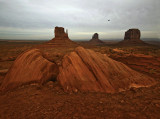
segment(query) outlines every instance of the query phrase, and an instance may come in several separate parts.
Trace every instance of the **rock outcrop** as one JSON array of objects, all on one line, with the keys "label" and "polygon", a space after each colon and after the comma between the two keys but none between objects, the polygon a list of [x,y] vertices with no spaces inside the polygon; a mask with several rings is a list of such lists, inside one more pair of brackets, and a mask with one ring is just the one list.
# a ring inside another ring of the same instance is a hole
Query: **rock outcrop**
[{"label": "rock outcrop", "polygon": [[67,32],[63,31],[66,30],[62,27],[55,27],[54,34],[55,32],[55,38],[54,38],[48,42],[47,41],[47,45],[58,46],[65,46],[72,45],[76,45],[76,43],[70,40],[68,36],[68,30],[65,31]]},{"label": "rock outcrop", "polygon": [[154,79],[151,78],[147,76],[137,72],[131,69],[124,64],[120,62],[114,60],[108,57],[107,55],[103,54],[97,53],[91,50],[82,48],[83,47],[79,47],[75,49],[75,51],[67,55],[65,55],[62,61],[62,65],[59,69],[59,74],[57,77],[57,79],[63,87],[64,91],[69,92],[75,92],[80,91],[84,92],[88,91],[93,92],[100,92],[113,93],[117,92],[124,91],[131,88],[132,87],[136,87],[136,88],[140,87],[144,87],[153,85],[155,83]]},{"label": "rock outcrop", "polygon": [[105,43],[99,39],[99,35],[100,34],[96,33],[92,36],[92,39],[88,42],[96,44],[100,44]]},{"label": "rock outcrop", "polygon": [[4,79],[0,88],[0,90],[9,90],[15,88],[24,84],[31,83],[38,83],[42,84],[49,80],[51,80],[57,76],[58,72],[58,67],[55,63],[48,61],[40,51],[41,50],[35,49],[33,49],[23,53],[19,56],[17,58],[7,73]]},{"label": "rock outcrop", "polygon": [[129,44],[144,44],[144,43],[141,39],[140,41],[141,34],[139,29],[129,29],[129,30],[125,32],[124,40],[119,43],[123,43],[126,44],[124,43]]}]

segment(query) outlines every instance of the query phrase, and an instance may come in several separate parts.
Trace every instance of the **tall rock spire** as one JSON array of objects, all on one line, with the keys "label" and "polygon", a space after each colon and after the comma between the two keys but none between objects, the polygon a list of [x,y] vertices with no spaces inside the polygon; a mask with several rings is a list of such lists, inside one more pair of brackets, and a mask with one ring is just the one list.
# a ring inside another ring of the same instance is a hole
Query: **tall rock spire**
[{"label": "tall rock spire", "polygon": [[66,33],[68,36],[68,29],[66,29]]}]

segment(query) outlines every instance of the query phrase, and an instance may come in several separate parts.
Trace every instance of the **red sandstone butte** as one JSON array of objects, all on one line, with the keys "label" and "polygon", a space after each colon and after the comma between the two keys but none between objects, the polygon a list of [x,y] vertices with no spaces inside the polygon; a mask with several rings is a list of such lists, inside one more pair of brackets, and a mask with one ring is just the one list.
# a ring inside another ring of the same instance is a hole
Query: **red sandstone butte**
[{"label": "red sandstone butte", "polygon": [[56,77],[58,72],[58,66],[54,63],[49,61],[45,58],[44,57],[40,50],[36,49],[32,49],[32,50],[27,51],[23,53],[19,56],[17,58],[14,62],[13,64],[6,75],[4,79],[0,88],[0,90],[7,90],[15,88],[24,84],[31,83],[38,83],[42,84],[49,80],[50,80]]},{"label": "red sandstone butte", "polygon": [[68,31],[67,29],[65,33],[65,29],[62,27],[55,27],[54,34],[55,32],[55,37],[46,44],[56,46],[62,46],[75,45],[76,43],[70,40],[68,36]]},{"label": "red sandstone butte", "polygon": [[141,35],[140,30],[138,29],[129,29],[129,30],[125,32],[124,40],[119,43],[133,44],[144,44],[144,42],[140,39]]},{"label": "red sandstone butte", "polygon": [[57,77],[57,79],[60,83],[64,90],[64,91],[69,92],[75,92],[79,91],[86,92],[100,92],[113,93],[127,90],[131,88],[132,87],[138,88],[139,87],[146,87],[155,84],[155,80],[143,74],[137,72],[131,69],[124,64],[120,62],[114,60],[108,57],[107,55],[94,52],[94,51],[87,49],[82,48],[84,47],[77,47],[74,52],[72,52],[69,54],[65,55],[62,61],[62,65],[59,69],[59,74]]},{"label": "red sandstone butte", "polygon": [[100,34],[97,33],[93,34],[92,39],[88,42],[96,44],[100,44],[105,43],[99,39],[99,35]]}]

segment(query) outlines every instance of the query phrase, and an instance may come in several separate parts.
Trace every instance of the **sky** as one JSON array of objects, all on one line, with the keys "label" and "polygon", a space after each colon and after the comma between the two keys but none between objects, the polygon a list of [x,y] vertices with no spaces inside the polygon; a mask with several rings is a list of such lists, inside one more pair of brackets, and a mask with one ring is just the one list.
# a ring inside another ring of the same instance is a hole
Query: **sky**
[{"label": "sky", "polygon": [[70,39],[79,40],[90,39],[94,33],[98,33],[101,40],[102,39],[123,39],[125,31],[131,28],[137,28],[141,30],[141,38],[160,38],[160,0],[99,0],[40,0],[0,0],[0,39],[30,39],[49,40],[54,37],[54,27],[57,26],[63,27],[68,30]]}]

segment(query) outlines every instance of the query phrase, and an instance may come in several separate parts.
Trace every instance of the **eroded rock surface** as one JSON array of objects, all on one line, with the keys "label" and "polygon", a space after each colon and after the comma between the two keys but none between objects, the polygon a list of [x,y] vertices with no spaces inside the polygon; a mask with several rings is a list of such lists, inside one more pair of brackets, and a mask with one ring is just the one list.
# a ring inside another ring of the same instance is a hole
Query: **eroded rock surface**
[{"label": "eroded rock surface", "polygon": [[59,69],[59,74],[57,78],[57,79],[60,83],[65,91],[68,92],[75,92],[80,91],[84,92],[88,91],[95,92],[100,92],[113,93],[123,91],[131,88],[132,87],[136,87],[136,88],[140,87],[144,87],[153,85],[155,83],[154,79],[151,78],[147,76],[137,72],[131,69],[124,64],[114,60],[110,58],[104,54],[97,53],[91,50],[82,48],[83,47],[79,47],[75,49],[75,51],[67,55],[65,55],[62,61],[62,65]]},{"label": "eroded rock surface", "polygon": [[47,82],[45,81],[51,80],[55,78],[56,78],[58,71],[58,66],[54,63],[47,60],[40,51],[41,50],[35,49],[33,49],[23,53],[19,56],[17,58],[7,73],[4,79],[0,88],[0,90],[7,90],[12,89],[21,85],[34,82],[41,83],[41,84]]}]

